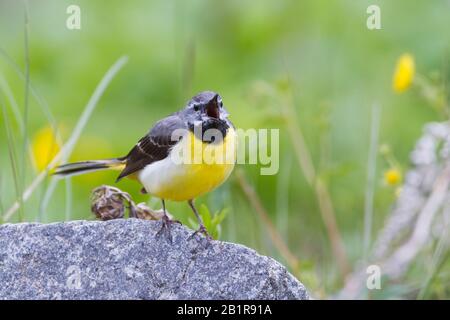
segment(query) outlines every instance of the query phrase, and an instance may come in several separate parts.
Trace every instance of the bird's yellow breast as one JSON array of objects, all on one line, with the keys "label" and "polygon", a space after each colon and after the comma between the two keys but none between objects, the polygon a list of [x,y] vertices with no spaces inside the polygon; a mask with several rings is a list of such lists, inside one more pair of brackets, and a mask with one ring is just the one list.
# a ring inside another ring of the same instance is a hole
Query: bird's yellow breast
[{"label": "bird's yellow breast", "polygon": [[222,141],[214,143],[205,143],[198,139],[190,132],[183,139],[171,152],[179,153],[183,149],[182,161],[176,161],[170,156],[165,159],[152,164],[142,170],[139,175],[139,179],[149,193],[163,199],[178,201],[182,201],[193,199],[214,189],[227,179],[234,167],[236,156],[236,133],[233,128],[229,128],[225,137]]}]

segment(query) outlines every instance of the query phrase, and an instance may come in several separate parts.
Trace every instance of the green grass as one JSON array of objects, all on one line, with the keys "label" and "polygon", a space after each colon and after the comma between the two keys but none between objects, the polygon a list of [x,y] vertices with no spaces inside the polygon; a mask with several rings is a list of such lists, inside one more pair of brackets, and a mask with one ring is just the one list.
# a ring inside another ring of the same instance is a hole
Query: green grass
[{"label": "green grass", "polygon": [[[33,165],[31,145],[36,132],[42,127],[51,127],[63,148],[57,161],[71,161],[122,156],[159,119],[181,108],[190,97],[199,91],[208,89],[220,92],[236,126],[242,128],[280,128],[280,172],[274,176],[260,176],[258,165],[237,166],[254,193],[244,193],[239,175],[233,174],[221,188],[195,201],[199,207],[204,204],[213,229],[221,239],[245,244],[279,260],[307,285],[316,297],[329,297],[341,289],[347,265],[353,268],[365,257],[395,200],[395,188],[384,186],[382,173],[394,162],[404,170],[408,169],[410,153],[426,122],[447,119],[449,69],[450,23],[447,2],[416,1],[412,7],[409,1],[375,1],[382,9],[382,30],[370,31],[365,28],[366,7],[374,1],[268,1],[194,1],[188,5],[181,1],[138,1],[132,4],[113,0],[107,6],[97,2],[80,0],[82,29],[73,32],[65,28],[66,8],[72,1],[49,1],[0,4],[0,168],[0,206],[3,222],[93,219],[89,209],[90,191],[101,184],[113,184],[116,172],[100,172],[63,181],[48,177],[47,172],[39,173]],[[438,242],[420,255],[400,283],[386,283],[387,289],[369,298],[411,297],[416,298],[448,298],[450,294],[445,285],[450,281],[448,248]],[[401,95],[392,92],[391,83],[396,59],[406,51],[415,57],[420,84]],[[139,194],[140,185],[133,181],[121,181],[117,186],[131,194],[136,203],[144,201],[157,209],[159,200]],[[168,202],[168,211],[187,225],[194,217],[185,203]],[[389,162],[374,151],[382,143],[391,146]],[[212,214],[225,209],[226,217],[218,223]],[[380,121],[372,113],[374,101],[380,106]],[[370,129],[378,127],[378,142]]]},{"label": "green grass", "polygon": [[7,146],[7,151],[8,151],[11,168],[13,178],[14,188],[16,193],[16,197],[19,211],[18,210],[19,221],[22,221],[23,215],[23,205],[22,190],[20,184],[20,177],[18,171],[18,161],[16,151],[15,142],[12,131],[10,126],[10,122],[7,110],[4,101],[0,101],[2,109],[4,124],[6,130],[8,147]]}]

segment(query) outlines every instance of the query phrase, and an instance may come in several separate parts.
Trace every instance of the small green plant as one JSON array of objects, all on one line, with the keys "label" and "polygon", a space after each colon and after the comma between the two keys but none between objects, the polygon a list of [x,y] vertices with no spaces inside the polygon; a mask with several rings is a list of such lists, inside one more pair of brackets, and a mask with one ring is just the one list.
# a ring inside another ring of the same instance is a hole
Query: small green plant
[{"label": "small green plant", "polygon": [[[212,214],[209,209],[205,204],[201,204],[199,209],[199,213],[203,221],[206,228],[211,236],[215,239],[219,239],[221,234],[221,224],[225,218],[227,213],[227,208],[217,211]],[[189,223],[193,228],[197,229],[199,224],[189,217]]]}]

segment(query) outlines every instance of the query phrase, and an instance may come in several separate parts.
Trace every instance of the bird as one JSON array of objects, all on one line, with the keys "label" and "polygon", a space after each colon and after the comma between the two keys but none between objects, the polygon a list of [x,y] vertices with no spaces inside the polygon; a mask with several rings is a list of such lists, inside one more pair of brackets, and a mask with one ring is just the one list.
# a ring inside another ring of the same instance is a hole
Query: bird
[{"label": "bird", "polygon": [[170,219],[166,210],[166,201],[186,201],[196,217],[199,227],[191,236],[199,233],[211,239],[209,234],[194,203],[194,199],[211,191],[227,180],[234,168],[236,161],[237,139],[236,129],[229,119],[229,114],[223,104],[222,97],[214,91],[202,91],[190,99],[182,109],[158,121],[154,125],[135,145],[125,156],[109,159],[84,161],[65,164],[56,167],[53,174],[59,176],[68,176],[92,172],[99,170],[113,169],[121,171],[116,180],[117,182],[126,177],[138,180],[143,187],[141,191],[161,199],[163,215],[161,228],[158,233],[167,232],[170,238],[170,227],[172,223],[180,221]]}]

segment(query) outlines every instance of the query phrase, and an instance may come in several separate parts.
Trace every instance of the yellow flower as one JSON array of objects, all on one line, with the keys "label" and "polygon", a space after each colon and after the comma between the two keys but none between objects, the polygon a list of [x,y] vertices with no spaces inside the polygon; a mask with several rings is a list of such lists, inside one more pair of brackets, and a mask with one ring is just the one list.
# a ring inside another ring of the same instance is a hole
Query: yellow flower
[{"label": "yellow flower", "polygon": [[393,78],[393,90],[398,93],[402,93],[410,87],[413,81],[415,73],[415,64],[413,56],[409,54],[405,53],[405,54],[401,55],[397,62]]},{"label": "yellow flower", "polygon": [[34,163],[35,166],[38,171],[44,170],[60,150],[60,146],[56,138],[55,133],[53,127],[48,126],[41,129],[33,136],[31,145]]},{"label": "yellow flower", "polygon": [[384,181],[386,184],[390,186],[394,186],[400,183],[402,179],[401,171],[395,168],[392,168],[384,172]]}]

